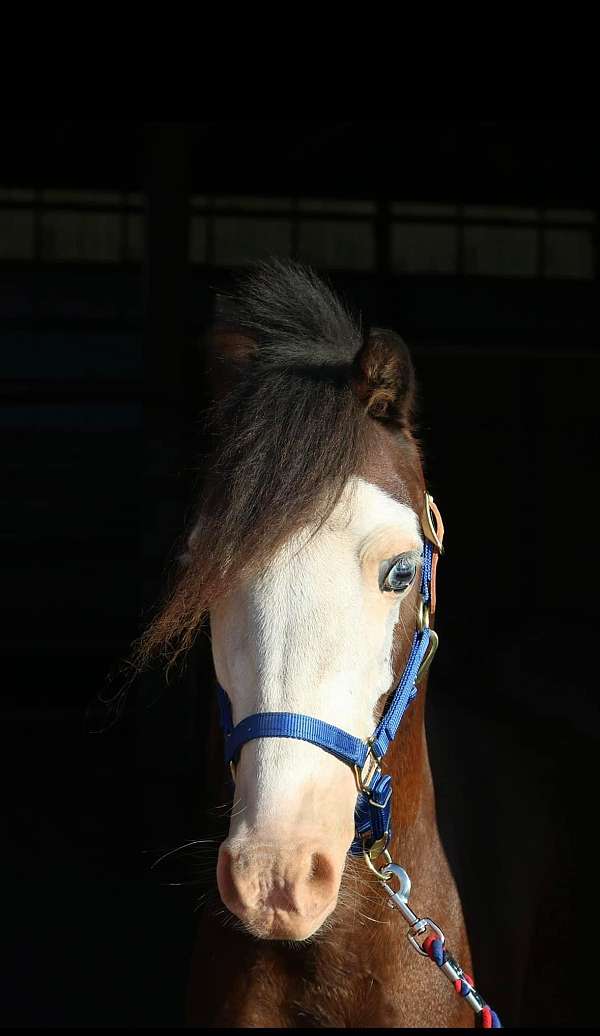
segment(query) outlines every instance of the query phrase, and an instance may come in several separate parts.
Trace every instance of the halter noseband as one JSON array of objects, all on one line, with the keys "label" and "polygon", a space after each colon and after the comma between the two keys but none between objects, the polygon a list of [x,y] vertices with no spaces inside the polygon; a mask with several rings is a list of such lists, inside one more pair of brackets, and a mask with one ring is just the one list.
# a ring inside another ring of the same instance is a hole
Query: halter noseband
[{"label": "halter noseband", "polygon": [[251,740],[264,737],[281,737],[303,740],[320,747],[353,768],[357,783],[358,795],[355,811],[355,837],[350,848],[350,853],[357,854],[367,850],[373,859],[386,848],[391,836],[390,818],[391,812],[392,778],[381,771],[381,763],[397,732],[406,709],[417,693],[417,683],[428,669],[438,644],[437,634],[429,627],[429,616],[435,611],[435,571],[443,540],[443,522],[432,497],[425,493],[425,502],[421,520],[425,540],[421,556],[422,562],[419,609],[410,653],[403,675],[371,737],[364,741],[331,724],[307,715],[283,712],[265,712],[252,715],[233,726],[231,703],[225,690],[218,684],[218,696],[221,722],[224,733],[225,760],[232,767],[243,745]]}]

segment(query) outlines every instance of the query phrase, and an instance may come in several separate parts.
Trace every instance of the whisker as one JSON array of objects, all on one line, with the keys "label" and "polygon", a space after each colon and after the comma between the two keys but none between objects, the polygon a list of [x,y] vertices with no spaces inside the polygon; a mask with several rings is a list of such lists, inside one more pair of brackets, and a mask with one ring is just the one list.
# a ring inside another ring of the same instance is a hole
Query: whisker
[{"label": "whisker", "polygon": [[215,839],[197,839],[183,844],[164,853],[151,865],[150,869],[154,869],[160,862],[176,853],[193,846],[209,843],[214,843]]},{"label": "whisker", "polygon": [[[206,812],[212,814],[217,814],[217,811],[222,810],[228,811],[232,810],[241,802],[241,798],[232,800],[234,802],[228,802],[214,806]],[[224,814],[220,814],[220,818],[222,818]]]}]

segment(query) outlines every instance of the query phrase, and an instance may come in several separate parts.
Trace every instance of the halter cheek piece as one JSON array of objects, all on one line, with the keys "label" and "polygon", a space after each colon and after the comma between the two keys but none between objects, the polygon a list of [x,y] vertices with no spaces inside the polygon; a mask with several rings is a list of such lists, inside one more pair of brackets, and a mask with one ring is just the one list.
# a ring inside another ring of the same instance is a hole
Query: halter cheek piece
[{"label": "halter cheek piece", "polygon": [[225,761],[233,767],[243,745],[251,740],[264,737],[283,737],[307,741],[322,748],[353,768],[357,783],[358,795],[355,811],[355,837],[350,848],[351,853],[358,854],[367,851],[373,860],[387,847],[391,834],[390,818],[391,814],[392,777],[381,770],[381,763],[396,734],[405,711],[417,693],[417,682],[426,674],[438,644],[437,634],[429,627],[429,616],[435,611],[435,573],[443,539],[443,522],[432,497],[426,493],[421,523],[425,539],[421,556],[422,562],[419,609],[411,649],[403,675],[371,737],[364,741],[331,724],[307,715],[282,712],[265,712],[252,715],[233,726],[231,703],[224,689],[218,685],[220,716],[224,733]]}]

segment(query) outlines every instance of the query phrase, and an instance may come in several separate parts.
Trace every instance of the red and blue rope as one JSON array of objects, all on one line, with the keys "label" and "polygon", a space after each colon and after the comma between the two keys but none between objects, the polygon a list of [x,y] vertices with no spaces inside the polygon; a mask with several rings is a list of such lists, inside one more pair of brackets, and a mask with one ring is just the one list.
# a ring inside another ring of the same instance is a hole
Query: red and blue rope
[{"label": "red and blue rope", "polygon": [[[430,934],[423,942],[422,948],[436,965],[441,968],[447,960],[447,954],[442,939]],[[485,1003],[476,1016],[478,1027],[487,1028],[502,1028],[498,1015]],[[463,997],[467,997],[472,992],[477,993],[472,978],[465,972],[463,978],[456,980],[453,984],[457,993]]]}]

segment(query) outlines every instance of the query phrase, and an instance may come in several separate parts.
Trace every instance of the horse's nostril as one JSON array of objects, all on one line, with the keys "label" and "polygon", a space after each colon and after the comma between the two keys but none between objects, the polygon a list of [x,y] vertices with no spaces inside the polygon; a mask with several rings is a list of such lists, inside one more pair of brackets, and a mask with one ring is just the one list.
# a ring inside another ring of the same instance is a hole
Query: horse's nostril
[{"label": "horse's nostril", "polygon": [[314,852],[311,858],[311,866],[308,875],[308,881],[315,885],[319,885],[323,886],[332,884],[334,880],[334,868],[324,853]]}]

